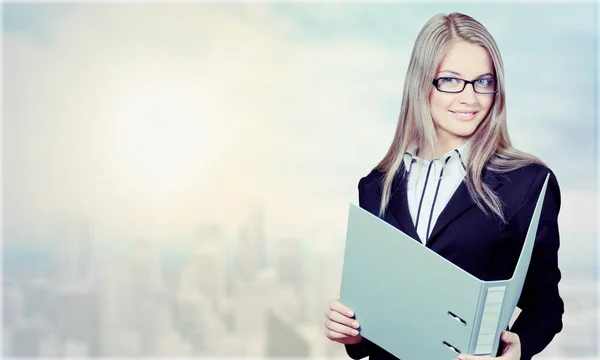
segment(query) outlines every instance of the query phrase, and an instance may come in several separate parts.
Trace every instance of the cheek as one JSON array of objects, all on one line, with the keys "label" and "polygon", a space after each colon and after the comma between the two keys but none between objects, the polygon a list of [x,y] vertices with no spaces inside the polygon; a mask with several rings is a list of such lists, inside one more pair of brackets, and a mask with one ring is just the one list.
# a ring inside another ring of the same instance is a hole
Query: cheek
[{"label": "cheek", "polygon": [[481,107],[483,111],[487,114],[491,108],[493,103],[493,98],[489,97],[490,98],[485,98],[480,100]]},{"label": "cheek", "polygon": [[453,101],[453,97],[435,92],[430,95],[430,107],[433,114],[443,115],[449,110],[451,105]]}]

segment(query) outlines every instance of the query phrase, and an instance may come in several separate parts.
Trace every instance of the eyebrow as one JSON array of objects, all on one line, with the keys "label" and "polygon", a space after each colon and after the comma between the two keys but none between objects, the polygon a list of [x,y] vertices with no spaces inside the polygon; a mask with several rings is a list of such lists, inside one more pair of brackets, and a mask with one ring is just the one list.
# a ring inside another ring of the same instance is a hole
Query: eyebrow
[{"label": "eyebrow", "polygon": [[[441,70],[440,73],[449,73],[457,76],[461,76],[461,74],[457,72],[449,70]],[[488,76],[494,76],[494,74],[488,72],[488,73],[483,74],[476,77],[476,78],[480,78]]]}]

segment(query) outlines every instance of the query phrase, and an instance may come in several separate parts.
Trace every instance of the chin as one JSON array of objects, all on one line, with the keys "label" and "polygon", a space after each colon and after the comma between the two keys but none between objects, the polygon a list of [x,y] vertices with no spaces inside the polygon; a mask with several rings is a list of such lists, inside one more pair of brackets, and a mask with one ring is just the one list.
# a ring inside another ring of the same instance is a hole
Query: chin
[{"label": "chin", "polygon": [[465,126],[464,125],[466,124],[462,124],[463,126],[454,126],[447,128],[448,133],[452,134],[453,136],[460,137],[468,138],[469,137],[474,133],[477,128],[477,126],[471,126],[473,125]]},{"label": "chin", "polygon": [[437,123],[438,128],[451,137],[468,139],[473,135],[481,123],[483,119],[477,118],[472,120],[466,121],[457,120],[457,119],[453,117],[451,118],[444,118],[442,122]]},{"label": "chin", "polygon": [[475,131],[475,129],[474,129],[470,131],[458,131],[452,134],[458,137],[468,138],[472,136]]}]

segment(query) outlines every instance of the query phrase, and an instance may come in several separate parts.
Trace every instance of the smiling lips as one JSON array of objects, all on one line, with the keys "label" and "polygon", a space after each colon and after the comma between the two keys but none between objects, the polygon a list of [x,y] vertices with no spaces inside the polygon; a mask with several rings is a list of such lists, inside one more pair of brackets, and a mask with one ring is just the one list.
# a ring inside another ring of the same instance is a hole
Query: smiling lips
[{"label": "smiling lips", "polygon": [[455,117],[461,120],[472,120],[478,112],[479,111],[464,111],[466,112],[460,111],[450,111]]}]

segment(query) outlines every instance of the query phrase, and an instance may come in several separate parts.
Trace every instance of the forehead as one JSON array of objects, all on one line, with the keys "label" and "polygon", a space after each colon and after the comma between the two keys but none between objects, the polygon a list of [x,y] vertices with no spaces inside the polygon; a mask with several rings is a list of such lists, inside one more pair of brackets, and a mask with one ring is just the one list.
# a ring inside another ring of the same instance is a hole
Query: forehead
[{"label": "forehead", "polygon": [[490,56],[487,50],[481,46],[462,41],[452,45],[438,68],[438,73],[445,70],[454,72],[467,79],[474,78],[486,73],[493,73],[494,67]]}]

